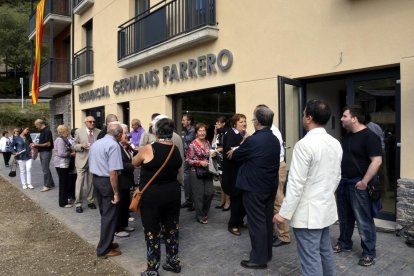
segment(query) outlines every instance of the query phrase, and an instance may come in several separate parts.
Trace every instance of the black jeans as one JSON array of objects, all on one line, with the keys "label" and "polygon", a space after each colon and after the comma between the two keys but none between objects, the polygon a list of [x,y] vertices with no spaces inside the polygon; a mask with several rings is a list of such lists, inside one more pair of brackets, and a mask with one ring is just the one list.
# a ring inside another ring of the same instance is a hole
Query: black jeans
[{"label": "black jeans", "polygon": [[9,162],[11,157],[11,152],[3,152],[3,156],[5,164],[5,166],[9,166]]},{"label": "black jeans", "polygon": [[59,180],[59,206],[62,207],[63,207],[68,204],[68,198],[67,194],[68,188],[68,180],[69,168],[64,168],[56,167],[57,172]]}]

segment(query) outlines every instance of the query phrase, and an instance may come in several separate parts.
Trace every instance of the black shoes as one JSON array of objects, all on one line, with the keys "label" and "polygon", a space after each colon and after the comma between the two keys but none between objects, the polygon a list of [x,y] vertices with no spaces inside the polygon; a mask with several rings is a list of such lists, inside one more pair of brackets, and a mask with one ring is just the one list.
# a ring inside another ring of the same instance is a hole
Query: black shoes
[{"label": "black shoes", "polygon": [[370,266],[374,264],[375,262],[375,258],[367,256],[363,257],[359,260],[358,265],[363,266]]},{"label": "black shoes", "polygon": [[80,205],[79,207],[76,207],[76,212],[79,213],[83,213],[83,209]]},{"label": "black shoes", "polygon": [[232,227],[228,228],[228,231],[232,234],[236,236],[240,236],[241,234],[240,230],[238,230],[240,229],[236,227],[232,228],[230,228]]},{"label": "black shoes", "polygon": [[286,242],[281,240],[277,237],[276,236],[273,240],[273,242],[272,246],[275,247],[279,247],[281,246],[290,244],[290,242]]},{"label": "black shoes", "polygon": [[176,273],[180,273],[181,271],[181,266],[179,265],[172,265],[167,262],[168,263],[163,264],[162,267],[164,270],[169,271]]},{"label": "black shoes", "polygon": [[251,262],[248,260],[242,260],[240,264],[241,264],[242,267],[250,269],[265,269],[267,268],[267,264],[258,264]]},{"label": "black shoes", "polygon": [[96,205],[94,203],[90,203],[89,205],[88,203],[88,207],[91,209],[97,209]]},{"label": "black shoes", "polygon": [[350,252],[351,250],[352,249],[347,249],[342,247],[338,242],[333,248],[333,252],[335,253],[346,252]]}]

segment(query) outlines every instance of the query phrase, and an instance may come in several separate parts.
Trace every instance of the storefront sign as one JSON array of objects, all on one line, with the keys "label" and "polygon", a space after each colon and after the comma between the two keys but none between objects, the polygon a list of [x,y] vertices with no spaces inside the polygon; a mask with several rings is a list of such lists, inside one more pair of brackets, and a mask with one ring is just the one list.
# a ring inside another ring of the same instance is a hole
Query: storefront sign
[{"label": "storefront sign", "polygon": [[102,98],[103,97],[109,97],[109,86],[105,86],[98,88],[84,92],[79,94],[79,102],[84,102]]},{"label": "storefront sign", "polygon": [[[188,79],[196,78],[217,73],[219,71],[224,72],[230,69],[233,63],[233,57],[232,52],[226,49],[222,49],[217,55],[211,54],[200,56],[196,59],[189,59],[186,61],[181,61],[177,64],[163,66],[162,71],[162,79],[165,84],[169,82],[172,83],[176,81],[184,81]],[[153,70],[133,76],[114,81],[113,86],[113,91],[116,95],[141,89],[151,87],[157,87],[160,82],[159,69],[153,69]],[[107,86],[80,93],[78,101],[83,102],[109,96],[109,91],[108,86]]]}]

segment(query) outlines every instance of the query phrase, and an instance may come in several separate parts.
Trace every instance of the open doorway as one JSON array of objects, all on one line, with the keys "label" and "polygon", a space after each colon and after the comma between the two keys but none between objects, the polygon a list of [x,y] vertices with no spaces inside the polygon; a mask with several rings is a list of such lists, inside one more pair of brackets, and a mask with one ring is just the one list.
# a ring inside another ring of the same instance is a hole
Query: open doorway
[{"label": "open doorway", "polygon": [[[289,166],[294,144],[305,134],[302,128],[301,116],[306,100],[318,98],[327,102],[331,109],[332,116],[326,127],[327,132],[340,141],[345,134],[340,121],[343,107],[350,104],[357,104],[362,106],[373,122],[381,128],[380,132],[383,150],[383,164],[378,174],[380,178],[383,203],[384,207],[378,218],[395,221],[396,215],[396,197],[397,179],[399,179],[400,165],[399,143],[400,139],[400,102],[399,68],[335,76],[331,77],[299,80],[287,79],[279,76],[279,124],[286,146],[286,161]],[[298,114],[290,114],[293,110]]]}]

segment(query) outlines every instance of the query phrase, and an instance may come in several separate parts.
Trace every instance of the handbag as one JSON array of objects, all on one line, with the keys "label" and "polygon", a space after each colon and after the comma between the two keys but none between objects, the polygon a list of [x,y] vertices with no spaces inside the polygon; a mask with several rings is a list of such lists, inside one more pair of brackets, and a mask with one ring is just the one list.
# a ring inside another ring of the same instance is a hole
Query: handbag
[{"label": "handbag", "polygon": [[170,158],[174,150],[175,145],[173,144],[169,153],[167,157],[162,165],[141,190],[138,187],[133,194],[132,197],[129,208],[131,212],[140,212],[140,204],[143,193],[163,169]]},{"label": "handbag", "polygon": [[8,175],[10,176],[8,177],[16,177],[17,163],[15,157],[14,157],[12,162],[11,165],[10,171]]},{"label": "handbag", "polygon": [[208,178],[210,175],[210,171],[209,173],[208,167],[195,167],[196,171],[196,174],[197,178],[201,179],[204,178]]},{"label": "handbag", "polygon": [[215,176],[218,176],[219,174],[219,172],[217,158],[213,158],[211,155],[209,158],[209,162],[208,169],[209,173]]}]

